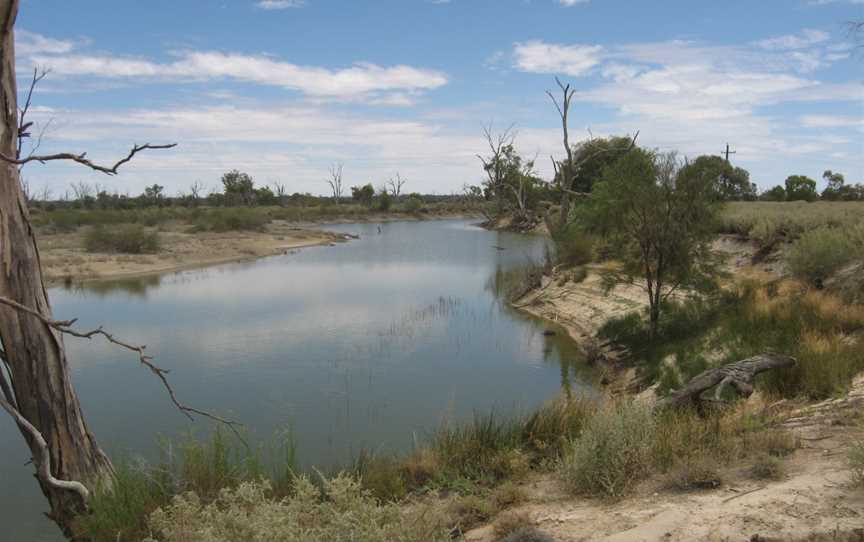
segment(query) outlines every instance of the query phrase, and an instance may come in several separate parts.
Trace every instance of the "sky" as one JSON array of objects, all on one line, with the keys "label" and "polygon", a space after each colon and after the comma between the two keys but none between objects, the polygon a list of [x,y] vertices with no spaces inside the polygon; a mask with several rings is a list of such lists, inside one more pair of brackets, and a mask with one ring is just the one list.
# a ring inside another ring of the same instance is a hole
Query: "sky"
[{"label": "sky", "polygon": [[823,170],[842,171],[850,182],[864,182],[864,42],[848,34],[847,21],[864,19],[864,0],[654,0],[193,0],[105,1],[23,0],[15,28],[19,102],[25,96],[34,67],[51,70],[36,90],[29,118],[43,137],[37,153],[82,152],[99,163],[114,163],[136,143],[179,143],[175,149],[141,153],[111,178],[70,163],[28,163],[22,171],[33,192],[62,197],[75,182],[97,183],[107,191],[135,195],[156,182],[170,194],[184,193],[194,181],[217,189],[222,173],[235,168],[250,173],[258,186],[279,182],[290,192],[326,193],[329,166],[342,162],[346,186],[371,182],[378,187],[399,172],[410,192],[450,194],[483,180],[478,155],[485,151],[484,126],[500,132],[513,124],[520,153],[536,159],[539,175],[551,178],[551,157],[563,157],[559,116],[545,91],[556,91],[555,76],[576,89],[571,115],[571,140],[639,133],[640,145],[691,157],[720,153],[730,144],[733,164],[746,168],[761,190],[780,183],[791,174],[804,174],[820,181]]}]

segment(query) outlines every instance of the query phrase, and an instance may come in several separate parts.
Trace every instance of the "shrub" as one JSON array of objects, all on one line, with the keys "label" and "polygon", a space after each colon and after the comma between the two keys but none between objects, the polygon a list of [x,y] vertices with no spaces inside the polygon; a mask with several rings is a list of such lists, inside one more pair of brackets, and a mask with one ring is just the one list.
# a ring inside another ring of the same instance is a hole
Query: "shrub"
[{"label": "shrub", "polygon": [[667,485],[671,488],[681,491],[688,491],[702,489],[717,489],[722,483],[722,479],[717,462],[713,458],[707,457],[698,457],[696,458],[689,458],[678,463],[666,476]]},{"label": "shrub", "polygon": [[206,504],[193,492],[175,497],[171,504],[154,512],[148,521],[153,533],[147,542],[183,540],[302,540],[310,542],[446,542],[451,539],[443,516],[421,505],[404,511],[394,505],[381,505],[354,479],[344,474],[323,482],[323,493],[306,477],[298,478],[294,495],[284,500],[269,499],[270,488],[267,482],[244,482],[235,489],[224,489],[214,503]]},{"label": "shrub", "polygon": [[85,249],[89,252],[138,254],[159,252],[160,244],[158,234],[147,230],[143,226],[133,225],[120,225],[109,229],[102,226],[97,226],[88,231],[84,238]]},{"label": "shrub", "polygon": [[423,206],[423,203],[421,199],[415,196],[410,196],[405,202],[403,207],[405,212],[410,213],[416,213],[420,212]]},{"label": "shrub", "polygon": [[854,443],[850,450],[848,456],[849,465],[852,472],[852,482],[858,487],[864,489],[864,440]]},{"label": "shrub", "polygon": [[773,456],[764,454],[757,457],[750,469],[750,476],[755,479],[760,480],[778,480],[782,478],[783,474],[783,465],[780,460]]},{"label": "shrub", "polygon": [[623,402],[602,409],[589,419],[580,437],[572,441],[570,448],[563,457],[560,474],[567,487],[574,493],[612,498],[621,498],[649,471],[655,427],[655,421],[650,411],[641,405]]},{"label": "shrub", "polygon": [[216,232],[239,231],[247,230],[252,231],[263,229],[270,221],[270,217],[265,214],[262,210],[243,208],[225,208],[223,209],[212,209],[205,213],[202,213],[194,222],[193,231],[209,231]]},{"label": "shrub", "polygon": [[552,537],[533,527],[524,527],[510,533],[507,537],[501,538],[499,542],[554,542]]},{"label": "shrub", "polygon": [[864,227],[860,226],[851,230],[823,227],[805,233],[796,241],[786,255],[786,261],[793,275],[820,287],[826,279],[841,268],[856,259],[860,259],[864,250],[864,235],[857,230],[864,231]]},{"label": "shrub", "polygon": [[504,509],[521,504],[526,501],[528,497],[525,491],[520,486],[513,482],[505,482],[496,488],[492,494],[492,498],[494,502],[499,509]]},{"label": "shrub", "polygon": [[496,521],[493,528],[494,533],[498,539],[505,538],[514,533],[528,529],[533,528],[533,522],[529,514],[525,512],[509,512],[501,515]]},{"label": "shrub", "polygon": [[594,252],[594,239],[580,227],[574,224],[569,226],[565,231],[555,235],[553,239],[556,249],[557,261],[562,264],[568,267],[587,264],[593,260]]}]

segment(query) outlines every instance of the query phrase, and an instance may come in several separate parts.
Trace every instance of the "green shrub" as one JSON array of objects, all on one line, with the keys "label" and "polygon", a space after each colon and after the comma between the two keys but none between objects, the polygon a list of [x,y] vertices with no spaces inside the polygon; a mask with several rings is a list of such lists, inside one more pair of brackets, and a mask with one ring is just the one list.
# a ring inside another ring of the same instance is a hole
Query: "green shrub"
[{"label": "green shrub", "polygon": [[825,280],[841,268],[853,261],[864,259],[864,226],[848,229],[822,227],[805,233],[796,241],[786,255],[786,261],[792,273],[796,276],[812,284],[821,286]]},{"label": "green shrub", "polygon": [[600,410],[588,420],[582,434],[571,442],[570,449],[565,452],[560,469],[560,475],[566,486],[574,493],[616,499],[625,496],[635,484],[648,474],[651,463],[651,453],[655,430],[655,421],[650,411],[643,406],[628,402],[621,402]]},{"label": "green shrub", "polygon": [[107,228],[103,226],[95,226],[86,233],[84,241],[86,252],[97,253],[114,253],[137,254],[158,252],[161,244],[157,233],[149,231],[142,226],[129,224]]},{"label": "green shrub", "polygon": [[562,264],[568,267],[587,264],[593,260],[594,254],[594,239],[580,227],[574,224],[570,226],[563,232],[555,235],[553,239],[556,250],[557,261]]},{"label": "green shrub", "polygon": [[415,196],[410,196],[405,202],[403,206],[403,211],[409,213],[416,213],[420,212],[423,207],[423,203],[421,199]]},{"label": "green shrub", "polygon": [[783,463],[776,457],[768,454],[764,454],[757,457],[750,469],[750,475],[753,479],[762,480],[780,480],[783,476]]},{"label": "green shrub", "polygon": [[226,208],[222,209],[212,209],[200,215],[194,222],[193,231],[208,231],[217,232],[240,231],[256,231],[261,230],[271,221],[270,217],[262,209],[238,208]]},{"label": "green shrub", "polygon": [[241,540],[301,540],[311,542],[448,542],[450,537],[445,518],[427,506],[417,506],[405,511],[394,505],[381,505],[354,479],[343,474],[323,482],[323,493],[307,478],[299,477],[293,496],[283,500],[271,499],[269,483],[263,482],[244,482],[235,489],[224,489],[214,503],[206,504],[192,492],[175,497],[170,505],[157,510],[151,515],[149,523],[153,533],[147,542],[183,540],[193,542]]}]

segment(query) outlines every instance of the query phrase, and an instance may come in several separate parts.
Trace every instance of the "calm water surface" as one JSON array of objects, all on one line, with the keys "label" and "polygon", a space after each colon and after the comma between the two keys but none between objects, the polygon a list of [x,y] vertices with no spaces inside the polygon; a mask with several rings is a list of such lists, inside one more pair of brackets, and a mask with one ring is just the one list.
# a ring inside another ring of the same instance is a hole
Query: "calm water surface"
[{"label": "calm water surface", "polygon": [[[577,392],[590,390],[573,344],[561,336],[543,336],[548,327],[504,306],[493,292],[495,272],[543,258],[544,238],[485,231],[463,221],[383,223],[380,235],[375,224],[339,224],[329,229],[359,234],[360,240],[329,247],[314,247],[271,258],[130,281],[96,283],[81,289],[52,289],[50,295],[57,318],[78,317],[81,328],[105,324],[119,337],[146,345],[161,366],[171,370],[171,384],[185,403],[244,422],[253,440],[269,440],[277,432],[291,427],[302,464],[327,466],[346,462],[361,450],[404,451],[445,420],[466,420],[476,412],[494,411],[503,415],[528,410],[551,398],[565,385]],[[158,437],[194,433],[205,435],[211,426],[203,420],[192,424],[173,408],[159,382],[138,364],[134,355],[103,343],[67,339],[73,376],[86,416],[101,445],[112,455],[158,459]],[[57,529],[41,515],[48,508],[27,465],[29,454],[16,428],[4,416],[0,420],[0,540],[60,540]]]}]

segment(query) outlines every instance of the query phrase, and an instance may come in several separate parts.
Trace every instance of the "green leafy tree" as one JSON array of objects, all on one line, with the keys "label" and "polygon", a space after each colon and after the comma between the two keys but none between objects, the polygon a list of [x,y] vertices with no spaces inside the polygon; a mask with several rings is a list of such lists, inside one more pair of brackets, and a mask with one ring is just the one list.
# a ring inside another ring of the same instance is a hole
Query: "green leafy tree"
[{"label": "green leafy tree", "polygon": [[363,205],[368,206],[372,205],[375,193],[375,189],[371,183],[361,186],[357,186],[351,187],[352,197],[353,200]]},{"label": "green leafy tree", "polygon": [[143,194],[143,198],[146,205],[161,206],[163,199],[163,195],[164,187],[155,183],[154,185],[146,187]]},{"label": "green leafy tree", "polygon": [[[573,154],[576,169],[571,180],[571,189],[576,192],[587,193],[592,191],[595,183],[599,182],[603,174],[604,169],[613,164],[630,150],[633,139],[629,137],[613,136],[606,138],[593,138],[574,145]],[[557,170],[559,175],[565,171],[565,162],[560,162]]]},{"label": "green leafy tree", "polygon": [[794,175],[788,177],[785,181],[786,200],[791,201],[813,201],[817,200],[819,196],[816,190],[816,181],[805,176],[801,175]]},{"label": "green leafy tree", "polygon": [[663,302],[680,287],[698,288],[710,282],[708,278],[714,269],[709,246],[718,209],[714,180],[681,168],[675,153],[660,154],[635,147],[605,170],[602,179],[595,187],[585,218],[590,229],[606,236],[621,264],[620,268],[607,274],[605,281],[609,289],[622,282],[642,284],[648,294],[650,331],[656,337]]},{"label": "green leafy tree", "polygon": [[379,192],[378,201],[378,207],[379,211],[388,212],[392,204],[392,198],[386,187],[382,187]]},{"label": "green leafy tree", "polygon": [[739,167],[734,167],[727,161],[720,156],[704,155],[697,158],[685,166],[688,175],[697,175],[702,176],[714,183],[716,193],[719,199],[726,201],[744,200],[749,201],[755,200],[757,192],[755,184],[750,182],[750,176],[748,171]]},{"label": "green leafy tree", "polygon": [[275,205],[279,203],[279,199],[270,187],[263,187],[254,190],[255,198],[255,202],[260,205]]},{"label": "green leafy tree", "polygon": [[256,202],[255,195],[254,182],[251,176],[237,170],[233,170],[223,174],[221,181],[223,185],[225,199],[226,205],[252,205]]},{"label": "green leafy tree", "polygon": [[765,201],[774,201],[779,202],[786,201],[786,189],[782,186],[778,185],[764,192],[760,195],[759,199]]}]

